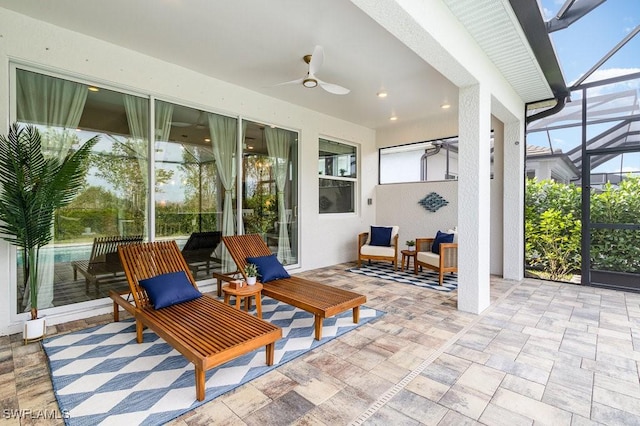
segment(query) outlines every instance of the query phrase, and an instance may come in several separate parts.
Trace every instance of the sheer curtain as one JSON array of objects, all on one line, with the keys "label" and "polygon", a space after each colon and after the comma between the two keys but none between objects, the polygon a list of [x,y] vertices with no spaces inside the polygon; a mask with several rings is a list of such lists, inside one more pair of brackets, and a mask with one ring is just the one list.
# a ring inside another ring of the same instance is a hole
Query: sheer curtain
[{"label": "sheer curtain", "polygon": [[[245,218],[244,217],[244,212],[241,216],[240,214],[240,219],[237,223],[237,233],[242,236],[245,232],[244,225]],[[242,139],[244,142],[246,134],[247,123],[248,122],[243,120],[241,124],[242,124]]]},{"label": "sheer curtain", "polygon": [[282,263],[287,264],[292,262],[292,258],[288,230],[287,217],[285,207],[285,201],[284,192],[286,183],[289,160],[289,154],[291,146],[291,134],[288,130],[267,127],[265,130],[266,142],[269,155],[272,159],[277,191],[279,232],[277,257]]},{"label": "sheer curtain", "polygon": [[[45,155],[56,156],[61,159],[66,155],[76,138],[75,130],[79,123],[87,98],[87,86],[85,85],[22,70],[17,70],[17,120],[21,122],[46,126],[47,130],[41,133]],[[54,240],[40,253],[37,267],[39,272],[38,285],[38,309],[53,307],[54,292]],[[23,298],[23,306],[28,312],[30,304],[29,286],[26,286],[25,294]]]},{"label": "sheer curtain", "polygon": [[[208,118],[212,147],[218,173],[222,184],[224,188],[224,200],[221,232],[223,236],[235,234],[233,207],[233,191],[236,179],[235,156],[237,144],[237,122],[235,118],[221,116],[216,114],[208,113]],[[223,245],[221,256],[223,273],[232,272],[235,268],[234,263],[225,247]]]}]

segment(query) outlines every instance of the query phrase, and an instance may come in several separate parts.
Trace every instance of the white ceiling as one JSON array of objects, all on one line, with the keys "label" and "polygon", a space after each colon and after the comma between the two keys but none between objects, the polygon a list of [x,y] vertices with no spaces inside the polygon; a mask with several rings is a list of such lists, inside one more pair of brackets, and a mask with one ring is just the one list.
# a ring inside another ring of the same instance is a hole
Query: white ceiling
[{"label": "white ceiling", "polygon": [[[458,91],[456,87],[351,3],[344,0],[277,0],[267,1],[245,0],[220,1],[202,0],[60,0],[52,1],[30,0],[0,0],[0,6],[27,15],[143,53],[261,93],[375,129],[391,125],[389,118],[396,114],[399,123],[448,114],[457,115]],[[324,46],[325,60],[317,78],[350,88],[352,93],[342,96],[329,94],[320,88],[310,89],[295,85],[273,87],[278,83],[303,77],[308,69],[302,58],[318,44]],[[385,99],[376,98],[376,92],[386,90],[390,95]],[[439,107],[446,102],[453,107],[445,111]]]},{"label": "white ceiling", "polygon": [[[0,0],[2,7],[137,51],[267,95],[374,129],[425,119],[442,120],[458,114],[458,88],[348,0],[70,0]],[[526,103],[550,97],[551,91],[507,0],[443,0]],[[317,78],[352,89],[350,94],[342,96],[329,94],[320,88],[308,89],[298,85],[275,86],[275,84],[304,77],[308,67],[301,57],[311,53],[316,45],[324,46],[325,60]],[[375,97],[380,90],[390,94],[385,100]],[[440,107],[445,103],[452,105],[447,111]],[[389,120],[391,116],[398,116],[396,123]]]}]

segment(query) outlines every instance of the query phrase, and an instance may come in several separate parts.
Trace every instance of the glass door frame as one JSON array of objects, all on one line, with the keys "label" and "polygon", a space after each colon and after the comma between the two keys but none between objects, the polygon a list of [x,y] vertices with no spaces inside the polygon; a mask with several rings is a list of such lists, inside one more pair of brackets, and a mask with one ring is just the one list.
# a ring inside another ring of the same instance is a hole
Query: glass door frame
[{"label": "glass door frame", "polygon": [[640,153],[640,145],[621,147],[588,149],[587,139],[588,107],[587,89],[591,87],[601,85],[601,81],[590,84],[583,84],[577,89],[582,91],[582,122],[581,126],[582,136],[582,164],[581,171],[582,189],[581,193],[582,201],[582,209],[581,213],[582,221],[581,252],[581,285],[601,287],[623,290],[640,291],[640,281],[637,274],[613,271],[603,271],[591,269],[591,231],[598,229],[621,230],[640,230],[640,224],[609,223],[591,222],[591,169],[592,157],[604,155],[610,155],[636,153]]},{"label": "glass door frame", "polygon": [[243,183],[244,165],[243,160],[245,136],[243,126],[244,121],[266,126],[270,126],[296,133],[295,143],[291,148],[292,153],[296,156],[295,161],[290,161],[292,166],[291,172],[297,181],[294,196],[294,203],[291,207],[292,222],[289,236],[291,253],[295,253],[295,262],[285,265],[286,270],[300,267],[301,263],[300,231],[301,233],[300,214],[299,208],[301,197],[301,179],[300,172],[301,152],[300,147],[301,133],[301,129],[294,128],[275,124],[252,118],[248,116],[238,115],[236,170],[236,234],[245,234],[243,214],[243,208],[244,190]]}]

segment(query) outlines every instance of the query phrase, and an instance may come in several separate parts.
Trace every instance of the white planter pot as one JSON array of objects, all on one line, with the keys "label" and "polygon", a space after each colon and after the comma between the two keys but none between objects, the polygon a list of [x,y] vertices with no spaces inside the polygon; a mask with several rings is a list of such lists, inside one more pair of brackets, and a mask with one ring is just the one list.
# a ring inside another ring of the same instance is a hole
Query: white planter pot
[{"label": "white planter pot", "polygon": [[255,285],[256,283],[256,277],[247,277],[246,280],[247,284],[250,285]]},{"label": "white planter pot", "polygon": [[27,320],[24,325],[23,335],[23,339],[25,344],[36,341],[41,340],[45,336],[46,332],[46,321],[44,317],[41,317],[34,320]]}]

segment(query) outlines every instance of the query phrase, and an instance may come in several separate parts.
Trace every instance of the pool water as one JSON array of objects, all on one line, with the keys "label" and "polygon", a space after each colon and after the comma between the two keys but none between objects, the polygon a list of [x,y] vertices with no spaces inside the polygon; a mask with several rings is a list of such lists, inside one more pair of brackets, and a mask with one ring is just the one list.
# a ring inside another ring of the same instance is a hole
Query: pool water
[{"label": "pool water", "polygon": [[[45,247],[40,250],[40,255],[43,260],[52,250],[54,253],[54,262],[57,263],[70,262],[78,260],[87,260],[91,256],[92,244],[84,244],[80,245],[59,246],[52,248]],[[18,266],[21,266],[23,262],[22,250],[18,250],[17,255],[17,262]]]}]

